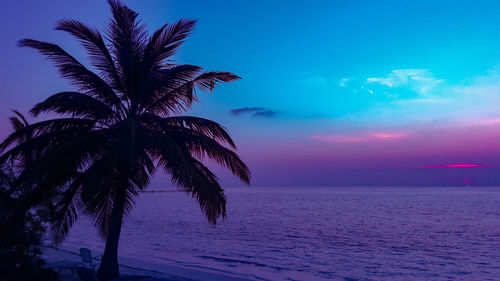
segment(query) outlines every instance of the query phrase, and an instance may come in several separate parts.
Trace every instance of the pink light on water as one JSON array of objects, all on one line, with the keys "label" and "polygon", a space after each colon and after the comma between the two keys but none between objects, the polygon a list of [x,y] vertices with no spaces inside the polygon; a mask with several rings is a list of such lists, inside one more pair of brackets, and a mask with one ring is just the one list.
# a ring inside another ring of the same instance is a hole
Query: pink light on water
[{"label": "pink light on water", "polygon": [[473,180],[469,178],[465,178],[463,181],[463,183],[464,185],[469,187],[473,185],[474,185],[474,184]]}]

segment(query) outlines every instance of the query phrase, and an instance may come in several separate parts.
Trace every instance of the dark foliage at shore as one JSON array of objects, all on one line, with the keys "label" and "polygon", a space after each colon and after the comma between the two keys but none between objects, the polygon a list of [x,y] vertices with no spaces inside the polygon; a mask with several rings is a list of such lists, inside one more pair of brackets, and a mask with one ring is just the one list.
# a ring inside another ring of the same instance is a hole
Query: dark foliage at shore
[{"label": "dark foliage at shore", "polygon": [[0,248],[0,280],[13,281],[27,281],[38,280],[42,281],[49,280],[57,280],[57,274],[50,269],[44,268],[45,262],[41,257],[41,249],[43,236],[46,229],[43,224],[47,219],[41,212],[34,213],[30,212],[26,213],[22,222],[18,224],[20,227],[13,227],[8,221],[13,215],[12,210],[16,210],[22,200],[12,195],[12,190],[4,179],[0,188],[0,224],[1,232],[0,239],[2,242]]}]

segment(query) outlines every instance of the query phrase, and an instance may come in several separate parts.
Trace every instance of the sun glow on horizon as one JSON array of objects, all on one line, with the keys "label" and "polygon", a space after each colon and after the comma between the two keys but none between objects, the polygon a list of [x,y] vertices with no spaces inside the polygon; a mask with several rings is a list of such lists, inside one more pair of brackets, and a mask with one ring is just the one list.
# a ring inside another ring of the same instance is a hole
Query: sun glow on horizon
[{"label": "sun glow on horizon", "polygon": [[444,168],[468,168],[487,167],[495,167],[493,166],[485,165],[481,164],[463,163],[458,163],[456,164],[451,164],[437,165],[433,165],[421,167],[423,169]]}]

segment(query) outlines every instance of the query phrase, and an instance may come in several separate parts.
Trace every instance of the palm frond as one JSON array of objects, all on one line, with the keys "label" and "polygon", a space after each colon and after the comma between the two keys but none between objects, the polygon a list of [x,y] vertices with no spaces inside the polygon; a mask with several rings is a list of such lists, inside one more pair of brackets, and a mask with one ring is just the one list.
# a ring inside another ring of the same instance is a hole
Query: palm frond
[{"label": "palm frond", "polygon": [[197,100],[195,93],[195,88],[199,88],[203,91],[213,91],[217,84],[223,82],[229,82],[240,79],[240,77],[228,72],[219,72],[209,71],[211,72],[206,72],[189,81],[185,81],[185,82],[163,94],[158,98],[151,102],[146,107],[145,111],[150,112],[164,116],[167,116],[174,112],[179,113],[189,108],[193,101]]},{"label": "palm frond", "polygon": [[[30,148],[35,151],[42,150],[38,157],[33,161],[31,165],[27,166],[18,177],[16,182],[20,186],[33,186],[37,188],[48,189],[62,186],[73,178],[77,174],[79,170],[90,164],[94,158],[104,154],[109,150],[108,144],[109,136],[108,132],[104,130],[88,132],[83,132],[78,135],[74,135],[74,130],[66,130],[73,135],[67,136],[65,131],[59,131],[61,136],[55,136],[50,134],[46,134],[19,145],[0,157],[0,159],[6,156],[16,150]],[[58,142],[53,144],[55,138]]]},{"label": "palm frond", "polygon": [[13,166],[8,163],[2,163],[0,166],[0,189],[12,189],[14,181],[15,181],[16,177]]},{"label": "palm frond", "polygon": [[13,127],[14,132],[20,130],[25,127],[25,125],[19,118],[15,117],[9,117],[9,120],[11,124],[12,129]]},{"label": "palm frond", "polygon": [[226,218],[226,198],[217,178],[209,169],[196,159],[192,159],[193,162],[198,175],[192,183],[195,188],[192,188],[192,192],[196,198],[202,210],[205,214],[207,218],[212,224],[216,224],[216,221],[219,217]]},{"label": "palm frond", "polygon": [[209,71],[211,72],[206,72],[200,75],[194,80],[196,87],[202,90],[203,91],[213,91],[215,87],[218,83],[225,82],[231,82],[242,78],[229,72],[225,72]]},{"label": "palm frond", "polygon": [[172,24],[166,24],[153,33],[146,47],[144,56],[145,68],[146,71],[150,71],[154,69],[162,67],[165,60],[176,53],[177,49],[181,46],[184,41],[193,29],[196,22],[195,20],[182,19]]},{"label": "palm frond", "polygon": [[178,86],[161,97],[150,101],[145,107],[143,111],[152,113],[157,114],[164,117],[173,115],[174,114],[180,114],[185,111],[191,107],[193,101],[197,100],[197,97],[195,95],[195,89],[193,81],[189,81],[185,83]]},{"label": "palm frond", "polygon": [[21,47],[30,47],[35,49],[49,58],[55,65],[58,69],[62,77],[69,79],[71,83],[78,87],[87,94],[95,97],[112,107],[121,108],[122,106],[121,101],[108,84],[97,75],[86,68],[74,58],[57,45],[30,39],[23,39],[17,44]]},{"label": "palm frond", "polygon": [[112,51],[117,64],[116,65],[122,79],[124,90],[123,92],[129,100],[134,100],[140,88],[140,83],[144,75],[141,71],[141,63],[144,51],[147,34],[142,24],[137,19],[138,14],[126,6],[115,0],[110,0],[109,2],[113,16],[108,29],[107,35],[113,46]]},{"label": "palm frond", "polygon": [[17,141],[21,142],[28,138],[40,136],[52,133],[56,133],[68,129],[81,129],[88,132],[94,127],[96,121],[88,119],[72,118],[60,118],[58,119],[47,120],[31,124],[20,129],[14,132],[7,137],[0,145],[0,149],[4,150],[12,144]]},{"label": "palm frond", "polygon": [[[156,100],[181,85],[192,80],[201,69],[199,66],[189,65],[177,65],[166,69],[160,69],[150,72],[143,82],[140,94],[140,98],[141,108],[138,110],[141,111]],[[186,97],[187,103],[192,102],[192,95]]]},{"label": "palm frond", "polygon": [[92,97],[82,93],[76,92],[60,92],[51,96],[44,101],[35,105],[30,111],[30,112],[36,116],[43,112],[53,111],[62,114],[71,114],[71,115],[85,118],[89,118],[93,120],[109,120],[116,116],[114,111],[106,104]]},{"label": "palm frond", "polygon": [[21,120],[24,126],[28,126],[29,124],[29,123],[23,114],[16,110],[11,110],[17,117],[17,118]]},{"label": "palm frond", "polygon": [[242,180],[244,182],[248,184],[250,183],[250,170],[239,157],[235,152],[221,145],[215,140],[205,135],[195,131],[186,129],[172,128],[172,132],[166,132],[179,143],[185,144],[191,154],[201,159],[207,157],[215,161],[219,164],[230,169],[232,173]]},{"label": "palm frond", "polygon": [[163,167],[172,177],[172,181],[183,190],[192,194],[197,200],[202,210],[205,214],[210,223],[215,224],[219,216],[226,217],[226,199],[222,189],[219,184],[215,175],[200,162],[192,157],[186,152],[182,153],[182,150],[172,151],[172,149],[164,149],[159,151],[159,165]]},{"label": "palm frond", "polygon": [[[150,113],[145,113],[140,116],[141,123],[142,121],[145,126],[156,126],[162,130],[171,130],[172,127],[178,127],[191,129],[195,131],[203,134],[215,140],[220,141],[229,145],[234,149],[236,149],[236,145],[228,133],[226,128],[216,122],[206,119],[197,117],[189,116],[178,116],[162,118]],[[166,128],[162,129],[164,125]]]},{"label": "palm frond", "polygon": [[[219,134],[226,134],[225,129],[220,127],[217,123],[202,119],[191,117],[184,118],[182,117],[160,118],[151,114],[143,114],[143,125],[151,130],[155,131],[160,135],[155,135],[156,138],[161,138],[167,136],[175,142],[177,146],[184,148],[193,155],[200,159],[207,157],[214,160],[219,164],[230,169],[232,173],[249,185],[250,180],[250,170],[243,162],[236,153],[220,144],[217,139],[221,137]],[[231,139],[229,137],[229,143],[233,143]],[[217,137],[214,137],[214,132]]]},{"label": "palm frond", "polygon": [[58,22],[56,29],[67,32],[79,39],[88,52],[92,61],[94,66],[101,71],[107,77],[114,89],[119,91],[123,91],[121,79],[117,70],[113,59],[100,32],[97,30],[86,25],[85,24],[75,20],[63,20]]},{"label": "palm frond", "polygon": [[83,172],[81,176],[82,184],[82,198],[85,208],[85,212],[91,215],[97,228],[101,236],[106,238],[114,204],[115,195],[118,188],[126,188],[126,186],[118,186],[116,168],[115,170],[117,159],[116,149],[110,153],[101,158],[96,160],[90,167]]},{"label": "palm frond", "polygon": [[72,225],[77,221],[78,215],[82,213],[83,208],[83,204],[81,198],[81,187],[82,183],[78,176],[64,191],[64,195],[56,204],[56,208],[57,214],[56,219],[52,222],[51,227],[51,233],[55,241],[59,243],[63,241],[67,236]]}]

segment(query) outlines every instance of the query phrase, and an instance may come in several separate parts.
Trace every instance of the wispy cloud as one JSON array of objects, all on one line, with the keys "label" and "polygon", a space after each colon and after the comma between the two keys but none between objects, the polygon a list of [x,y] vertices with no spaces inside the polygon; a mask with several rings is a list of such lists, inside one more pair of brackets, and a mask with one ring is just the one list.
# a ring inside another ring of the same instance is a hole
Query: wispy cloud
[{"label": "wispy cloud", "polygon": [[489,71],[487,75],[478,76],[458,83],[453,83],[435,75],[428,69],[395,69],[385,75],[361,78],[351,78],[345,88],[351,90],[362,98],[362,93],[369,94],[370,107],[364,111],[356,113],[356,120],[368,119],[372,122],[390,122],[390,124],[397,124],[417,122],[422,123],[437,121],[442,122],[480,126],[493,124],[500,120],[500,112],[497,107],[500,102],[500,67]]},{"label": "wispy cloud", "polygon": [[348,78],[344,78],[342,79],[341,79],[339,83],[340,87],[344,88],[347,87],[348,82],[352,79]]},{"label": "wispy cloud", "polygon": [[369,83],[374,83],[392,88],[401,87],[405,86],[413,90],[419,94],[424,95],[431,94],[433,90],[437,88],[445,80],[435,78],[429,70],[423,69],[399,69],[393,70],[387,75],[382,77],[373,77],[365,79]]},{"label": "wispy cloud", "polygon": [[[430,69],[420,68],[402,68],[375,75],[351,76],[326,80],[329,84],[337,87],[335,94],[343,95],[351,93],[355,95],[359,106],[359,110],[355,108],[344,116],[345,120],[359,122],[368,121],[393,125],[404,124],[422,124],[436,122],[445,122],[449,124],[465,124],[477,126],[489,125],[500,120],[500,112],[497,107],[500,102],[500,65],[486,74],[453,82],[433,73]],[[325,79],[320,71],[308,73],[309,83],[317,85],[322,84]],[[332,87],[326,87],[327,91]]]},{"label": "wispy cloud", "polygon": [[279,112],[274,110],[262,107],[243,107],[245,108],[241,108],[233,109],[230,111],[232,115],[238,116],[243,115],[250,114],[254,117],[271,118],[273,118],[277,116]]},{"label": "wispy cloud", "polygon": [[374,91],[364,86],[359,87],[364,91],[365,91],[373,95],[374,93]]},{"label": "wispy cloud", "polygon": [[336,143],[362,143],[369,142],[392,141],[399,140],[407,138],[411,135],[405,132],[385,132],[369,131],[367,132],[362,132],[355,134],[347,134],[325,135],[315,135],[311,136],[311,139],[325,142]]}]

